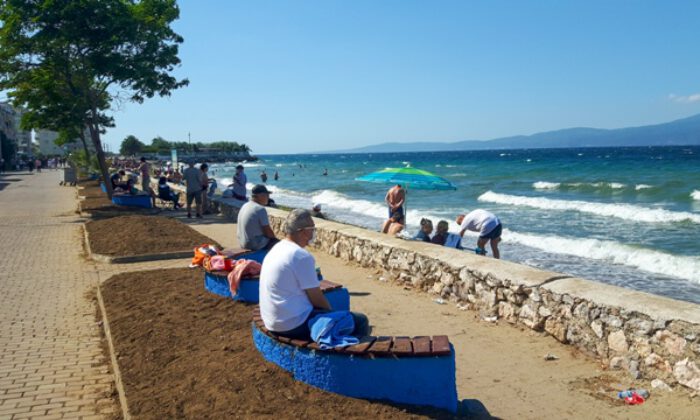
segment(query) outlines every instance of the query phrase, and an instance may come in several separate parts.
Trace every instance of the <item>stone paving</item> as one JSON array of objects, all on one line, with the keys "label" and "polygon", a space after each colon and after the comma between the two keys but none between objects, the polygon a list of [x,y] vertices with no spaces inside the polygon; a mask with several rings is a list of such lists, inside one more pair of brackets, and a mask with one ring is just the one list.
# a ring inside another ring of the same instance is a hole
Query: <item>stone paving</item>
[{"label": "stone paving", "polygon": [[114,379],[110,371],[109,359],[104,356],[101,347],[101,326],[96,320],[97,307],[94,295],[98,279],[102,277],[93,264],[87,262],[82,255],[82,219],[76,215],[76,188],[58,186],[62,171],[45,171],[38,174],[8,174],[0,176],[0,258],[0,419],[111,418],[120,413],[114,394]]}]

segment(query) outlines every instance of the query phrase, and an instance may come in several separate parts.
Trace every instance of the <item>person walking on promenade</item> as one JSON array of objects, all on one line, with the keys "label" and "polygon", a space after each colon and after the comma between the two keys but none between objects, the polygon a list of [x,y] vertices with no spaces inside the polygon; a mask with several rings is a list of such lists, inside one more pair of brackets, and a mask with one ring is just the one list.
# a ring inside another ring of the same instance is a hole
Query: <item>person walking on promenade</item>
[{"label": "person walking on promenade", "polygon": [[[330,313],[333,309],[320,288],[314,257],[305,249],[315,238],[315,225],[309,210],[295,209],[289,213],[284,224],[285,236],[267,255],[260,274],[260,307],[261,317],[266,328],[277,335],[308,340],[310,336],[309,321],[319,314]],[[358,337],[366,336],[369,332],[369,323],[366,315],[351,311],[354,328],[351,335]]]},{"label": "person walking on promenade", "polygon": [[477,247],[475,251],[481,255],[486,255],[485,246],[489,241],[493,254],[494,258],[499,259],[500,255],[498,245],[501,241],[502,225],[498,217],[492,213],[482,209],[476,209],[466,215],[462,214],[458,215],[455,222],[460,225],[460,236],[463,236],[467,230],[480,233],[477,242]]},{"label": "person walking on promenade", "polygon": [[239,200],[245,201],[247,200],[246,196],[247,190],[246,192],[247,177],[244,171],[243,165],[237,165],[236,168],[236,172],[233,178],[233,197]]},{"label": "person walking on promenade", "polygon": [[196,203],[196,218],[202,218],[202,190],[203,180],[202,171],[194,166],[194,162],[189,160],[188,167],[184,172],[184,179],[186,183],[186,199],[187,217],[191,218],[191,207],[193,199]]},{"label": "person walking on promenade", "polygon": [[385,197],[385,201],[388,207],[388,212],[389,216],[382,226],[382,233],[388,233],[390,226],[393,224],[405,225],[405,215],[403,206],[405,202],[405,191],[399,183],[393,187],[389,189]]}]

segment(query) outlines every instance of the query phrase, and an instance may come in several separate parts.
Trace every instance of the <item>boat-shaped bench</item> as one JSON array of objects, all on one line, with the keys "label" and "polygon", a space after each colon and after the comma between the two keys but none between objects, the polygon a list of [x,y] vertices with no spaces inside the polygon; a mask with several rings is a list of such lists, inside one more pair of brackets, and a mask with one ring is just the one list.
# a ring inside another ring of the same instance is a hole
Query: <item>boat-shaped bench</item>
[{"label": "boat-shaped bench", "polygon": [[127,193],[125,194],[113,194],[112,198],[112,202],[117,205],[132,207],[152,208],[152,200],[150,195],[146,194],[131,194]]},{"label": "boat-shaped bench", "polygon": [[260,316],[259,305],[253,309],[252,333],[254,343],[265,359],[292,373],[295,379],[324,390],[352,397],[376,400],[388,400],[396,403],[431,406],[455,413],[458,405],[455,374],[455,354],[447,336],[397,337],[363,337],[359,344],[340,349],[323,350],[314,342],[277,336],[266,329]]}]

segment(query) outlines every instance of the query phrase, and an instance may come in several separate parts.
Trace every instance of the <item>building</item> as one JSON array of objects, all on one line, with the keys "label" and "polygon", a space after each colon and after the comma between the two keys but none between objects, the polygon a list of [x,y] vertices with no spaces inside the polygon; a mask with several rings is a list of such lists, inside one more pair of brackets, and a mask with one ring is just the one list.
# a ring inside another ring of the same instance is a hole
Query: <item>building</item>
[{"label": "building", "polygon": [[6,103],[0,102],[0,139],[2,142],[0,149],[0,157],[5,160],[9,161],[12,156],[5,156],[3,153],[16,148],[17,136],[15,125],[15,115],[14,108],[10,105]]},{"label": "building", "polygon": [[34,143],[39,147],[39,153],[45,156],[62,155],[65,153],[63,148],[55,144],[55,141],[58,137],[58,133],[50,130],[38,129],[40,130],[34,130]]},{"label": "building", "polygon": [[[22,110],[14,107],[10,103],[4,102],[0,102],[0,130],[6,140],[14,145],[15,151],[17,156],[33,156],[32,146],[31,132],[20,128],[21,119],[23,114]],[[3,158],[8,158],[3,156]]]}]

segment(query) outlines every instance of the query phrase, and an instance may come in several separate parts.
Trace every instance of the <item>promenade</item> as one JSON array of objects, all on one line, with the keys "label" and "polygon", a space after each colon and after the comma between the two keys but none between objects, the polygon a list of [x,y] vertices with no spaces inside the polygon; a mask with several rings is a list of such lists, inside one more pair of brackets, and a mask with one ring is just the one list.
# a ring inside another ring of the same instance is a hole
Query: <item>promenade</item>
[{"label": "promenade", "polygon": [[58,186],[63,171],[45,171],[37,174],[13,173],[0,176],[0,419],[104,418],[119,411],[112,394],[114,380],[109,367],[109,360],[103,356],[100,346],[101,327],[96,321],[97,307],[93,298],[98,277],[95,267],[86,263],[82,256],[82,221],[76,213],[76,188]]}]

